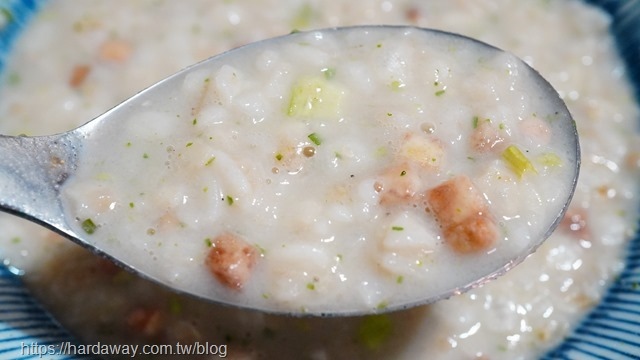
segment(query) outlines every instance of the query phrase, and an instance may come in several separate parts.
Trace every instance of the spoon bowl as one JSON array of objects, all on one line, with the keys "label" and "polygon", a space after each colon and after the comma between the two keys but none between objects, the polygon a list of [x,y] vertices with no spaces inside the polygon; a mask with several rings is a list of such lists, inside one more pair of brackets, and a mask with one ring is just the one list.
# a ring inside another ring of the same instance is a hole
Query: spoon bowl
[{"label": "spoon bowl", "polygon": [[[274,313],[322,315],[352,315],[395,310],[435,301],[469,290],[499,276],[521,262],[551,234],[564,215],[576,185],[580,162],[578,137],[574,121],[557,93],[540,75],[517,58],[491,46],[460,35],[415,27],[362,26],[297,33],[248,45],[200,62],[154,85],[79,128],[66,133],[42,137],[0,136],[0,209],[45,226],[141,275],[178,291],[216,302]],[[530,233],[521,229],[532,222],[537,225]]]}]

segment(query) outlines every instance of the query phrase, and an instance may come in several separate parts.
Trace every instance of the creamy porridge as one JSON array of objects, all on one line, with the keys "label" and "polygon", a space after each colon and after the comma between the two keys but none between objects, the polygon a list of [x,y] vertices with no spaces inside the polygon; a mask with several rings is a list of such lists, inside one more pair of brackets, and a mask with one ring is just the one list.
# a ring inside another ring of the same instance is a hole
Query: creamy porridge
[{"label": "creamy porridge", "polygon": [[461,37],[417,29],[368,27],[298,33],[263,44],[248,46],[196,67],[167,83],[178,89],[129,103],[116,119],[91,127],[79,156],[78,171],[62,185],[70,220],[85,239],[134,267],[184,291],[258,309],[300,312],[368,312],[397,307],[444,295],[502,268],[537,244],[561,215],[574,184],[578,151],[573,120],[557,96],[519,58]]},{"label": "creamy porridge", "polygon": [[65,325],[87,343],[228,343],[228,358],[381,358],[504,359],[535,358],[559,341],[599,299],[606,286],[621,268],[620,252],[635,230],[636,219],[638,162],[637,109],[607,29],[608,17],[578,1],[377,1],[373,2],[259,1],[251,2],[221,1],[213,4],[209,1],[174,2],[166,1],[51,1],[23,34],[5,68],[0,95],[0,125],[3,133],[36,135],[68,130],[96,116],[142,88],[186,66],[239,45],[292,31],[341,25],[388,23],[437,28],[469,35],[515,53],[543,74],[560,92],[576,120],[581,139],[583,163],[579,182],[570,210],[559,228],[535,254],[503,277],[465,294],[426,306],[381,315],[341,318],[290,318],[218,306],[175,295],[139,279],[40,228],[6,215],[0,218],[2,253],[6,264],[25,274],[24,280]]}]

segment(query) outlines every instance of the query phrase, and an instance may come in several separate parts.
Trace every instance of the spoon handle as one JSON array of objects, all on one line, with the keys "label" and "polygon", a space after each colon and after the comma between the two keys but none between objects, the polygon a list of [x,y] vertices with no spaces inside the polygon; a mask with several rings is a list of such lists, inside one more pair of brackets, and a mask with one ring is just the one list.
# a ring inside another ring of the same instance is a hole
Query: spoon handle
[{"label": "spoon handle", "polygon": [[0,135],[0,211],[5,211],[38,223],[58,231],[73,234],[65,221],[59,197],[59,186],[74,172],[76,165],[76,145],[78,135],[72,132],[57,135],[33,137]]}]

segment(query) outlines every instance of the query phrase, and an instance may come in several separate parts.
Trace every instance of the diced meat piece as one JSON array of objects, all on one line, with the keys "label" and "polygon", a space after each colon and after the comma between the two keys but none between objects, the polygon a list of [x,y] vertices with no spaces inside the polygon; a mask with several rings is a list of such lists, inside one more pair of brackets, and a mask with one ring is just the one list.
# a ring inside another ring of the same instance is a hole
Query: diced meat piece
[{"label": "diced meat piece", "polygon": [[250,277],[258,256],[257,249],[239,237],[229,233],[224,233],[213,240],[212,245],[205,262],[207,267],[217,280],[225,286],[234,289],[240,289]]},{"label": "diced meat piece", "polygon": [[125,320],[128,327],[132,330],[147,337],[156,337],[164,327],[164,320],[161,311],[155,308],[141,307],[137,307],[128,313]]},{"label": "diced meat piece", "polygon": [[406,204],[415,195],[418,184],[417,176],[409,164],[405,163],[388,168],[374,184],[376,192],[380,193],[380,204],[385,205]]},{"label": "diced meat piece", "polygon": [[76,88],[82,85],[90,72],[91,68],[87,65],[76,65],[72,70],[71,75],[69,80],[69,84],[72,88]]},{"label": "diced meat piece", "polygon": [[470,145],[472,150],[477,153],[486,153],[492,151],[500,151],[504,149],[505,145],[505,137],[500,133],[500,129],[489,121],[479,120],[470,137]]},{"label": "diced meat piece", "polygon": [[528,138],[535,141],[535,143],[540,144],[549,144],[551,137],[551,131],[547,123],[543,120],[537,117],[529,117],[521,122],[519,126],[521,131]]},{"label": "diced meat piece", "polygon": [[470,253],[486,249],[493,245],[497,239],[499,233],[497,225],[490,213],[486,202],[467,176],[461,175],[446,181],[438,186],[427,191],[427,200],[431,210],[443,229],[443,235],[446,242],[456,251],[462,253]]},{"label": "diced meat piece", "polygon": [[111,39],[104,42],[101,46],[99,50],[99,55],[101,59],[114,62],[123,62],[127,60],[130,56],[132,52],[131,45],[127,42],[123,40],[115,39]]},{"label": "diced meat piece", "polygon": [[573,234],[577,237],[584,240],[589,240],[590,236],[590,232],[587,225],[587,215],[585,210],[580,208],[570,208],[565,214],[559,225],[559,228],[569,233]]}]

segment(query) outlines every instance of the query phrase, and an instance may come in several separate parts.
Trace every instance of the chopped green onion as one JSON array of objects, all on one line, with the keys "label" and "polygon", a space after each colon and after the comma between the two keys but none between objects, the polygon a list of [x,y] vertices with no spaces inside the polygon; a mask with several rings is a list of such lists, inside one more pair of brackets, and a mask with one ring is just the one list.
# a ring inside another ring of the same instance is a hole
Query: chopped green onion
[{"label": "chopped green onion", "polygon": [[234,201],[233,197],[232,197],[228,195],[226,196],[226,200],[228,204],[229,205],[233,205]]},{"label": "chopped green onion", "polygon": [[391,230],[392,229],[394,231],[403,231],[404,229],[404,227],[400,226],[392,226]]},{"label": "chopped green onion", "polygon": [[558,167],[562,165],[562,161],[560,157],[557,155],[553,153],[544,153],[537,159],[539,163],[549,167]]},{"label": "chopped green onion", "polygon": [[517,146],[511,145],[504,150],[502,154],[503,158],[515,173],[521,178],[525,172],[529,171],[536,172],[536,171],[532,164],[528,159],[521,151]]},{"label": "chopped green onion", "polygon": [[436,96],[440,96],[445,94],[445,90],[438,90],[440,91],[436,91],[435,94]]},{"label": "chopped green onion", "polygon": [[398,284],[402,284],[404,279],[405,278],[401,275],[399,275],[396,279],[396,283]]},{"label": "chopped green onion", "polygon": [[473,127],[474,129],[478,127],[479,118],[478,116],[474,116],[473,119]]},{"label": "chopped green onion", "polygon": [[315,133],[312,133],[308,135],[308,138],[316,145],[321,145],[322,141],[320,137]]},{"label": "chopped green onion", "polygon": [[314,283],[309,283],[306,285],[307,289],[311,290],[315,290],[315,286]]},{"label": "chopped green onion", "polygon": [[205,163],[204,165],[207,166],[211,165],[215,160],[216,159],[214,155],[213,157],[209,158]]},{"label": "chopped green onion", "polygon": [[92,234],[96,231],[97,227],[95,223],[90,218],[85,220],[81,223],[81,225],[82,229],[88,234]]}]

